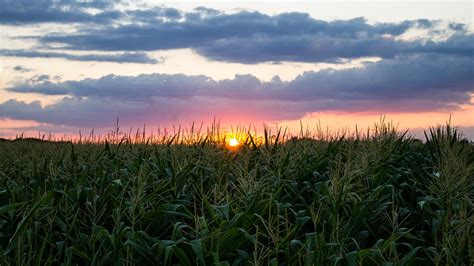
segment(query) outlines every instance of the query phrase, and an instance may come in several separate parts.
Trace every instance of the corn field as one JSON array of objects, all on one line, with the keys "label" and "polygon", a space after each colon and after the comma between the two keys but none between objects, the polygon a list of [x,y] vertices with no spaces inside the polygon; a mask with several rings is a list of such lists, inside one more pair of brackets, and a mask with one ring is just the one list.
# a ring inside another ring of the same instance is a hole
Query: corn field
[{"label": "corn field", "polygon": [[382,124],[373,131],[349,135],[302,132],[299,136],[291,137],[282,130],[272,133],[266,130],[262,136],[243,130],[234,132],[241,145],[229,149],[226,138],[212,130],[204,132],[189,131],[152,138],[117,134],[100,140],[82,139],[71,142],[42,141],[37,139],[19,139],[12,141],[0,140],[0,265],[300,265],[474,265],[473,201],[474,197],[474,144],[464,139],[459,131],[449,125],[425,131],[426,139],[421,141],[397,131],[393,126]]}]

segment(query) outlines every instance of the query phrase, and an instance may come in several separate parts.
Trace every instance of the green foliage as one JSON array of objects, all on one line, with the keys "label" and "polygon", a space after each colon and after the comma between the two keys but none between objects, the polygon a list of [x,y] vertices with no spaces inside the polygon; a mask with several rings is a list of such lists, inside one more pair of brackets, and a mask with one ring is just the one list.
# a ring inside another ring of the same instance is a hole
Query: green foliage
[{"label": "green foliage", "polygon": [[48,265],[52,264],[79,265],[175,265],[247,265],[251,264],[292,265],[474,265],[473,239],[474,145],[463,139],[459,132],[450,126],[429,130],[424,143],[397,132],[392,126],[381,124],[371,133],[349,136],[310,136],[302,130],[299,137],[290,139],[279,129],[274,136],[268,128],[260,138],[253,134],[244,134],[241,148],[229,151],[224,140],[212,130],[205,135],[194,128],[189,132],[170,135],[159,142],[147,141],[144,136],[140,141],[114,136],[103,142],[83,141],[76,143],[25,140],[0,142],[0,265]]}]

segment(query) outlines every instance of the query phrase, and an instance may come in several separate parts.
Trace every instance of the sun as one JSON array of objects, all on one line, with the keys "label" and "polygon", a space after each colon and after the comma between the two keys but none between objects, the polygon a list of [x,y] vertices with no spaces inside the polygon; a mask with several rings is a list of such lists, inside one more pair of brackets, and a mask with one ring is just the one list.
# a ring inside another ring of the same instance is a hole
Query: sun
[{"label": "sun", "polygon": [[231,138],[229,141],[229,146],[233,147],[237,147],[239,144],[238,140],[235,138]]}]

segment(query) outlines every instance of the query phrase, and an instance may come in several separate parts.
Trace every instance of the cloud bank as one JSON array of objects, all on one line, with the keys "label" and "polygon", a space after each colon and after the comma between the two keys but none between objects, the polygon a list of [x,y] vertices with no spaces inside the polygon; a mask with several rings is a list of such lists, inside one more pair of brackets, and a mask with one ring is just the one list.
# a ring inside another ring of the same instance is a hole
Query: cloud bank
[{"label": "cloud bank", "polygon": [[57,44],[65,45],[68,49],[79,50],[124,51],[153,51],[188,48],[203,56],[212,60],[250,64],[266,62],[280,62],[284,61],[301,62],[342,62],[346,60],[369,57],[392,58],[399,55],[424,54],[455,54],[473,57],[474,49],[474,35],[466,32],[464,24],[449,25],[443,28],[443,33],[451,37],[436,41],[419,38],[405,39],[400,37],[411,30],[425,30],[439,36],[440,22],[426,19],[410,20],[397,23],[383,23],[369,24],[364,18],[330,21],[317,20],[304,13],[285,13],[271,16],[257,12],[242,11],[234,14],[223,13],[215,10],[199,9],[193,12],[181,14],[182,19],[157,19],[158,12],[151,11],[144,13],[139,23],[131,23],[78,29],[75,33],[61,34],[52,34],[41,37],[38,41],[44,45]]},{"label": "cloud bank", "polygon": [[[121,55],[122,59],[118,58],[102,58],[92,54],[85,58],[53,53],[51,57],[62,57],[74,60],[91,60],[86,58],[92,57],[102,61],[139,62],[154,63],[142,52],[181,49],[189,49],[210,60],[251,64],[266,62],[344,62],[348,60],[370,57],[376,57],[388,59],[400,56],[423,54],[441,54],[474,57],[474,35],[468,31],[468,25],[460,23],[446,23],[436,20],[423,19],[409,20],[393,23],[370,23],[363,17],[345,20],[326,21],[313,18],[308,14],[295,12],[269,15],[254,11],[242,11],[235,13],[225,13],[215,9],[197,8],[188,12],[166,7],[150,7],[138,9],[120,8],[110,2],[87,2],[61,1],[42,2],[0,0],[5,8],[0,9],[0,23],[13,25],[45,23],[69,23],[75,31],[51,33],[40,36],[28,36],[44,47],[52,48],[59,45],[69,50],[134,52],[135,60],[127,54]],[[405,36],[411,31],[425,31],[423,37],[416,35],[409,38]],[[28,51],[16,52],[20,56]],[[44,57],[40,52],[36,57]]]},{"label": "cloud bank", "polygon": [[216,115],[227,121],[268,120],[273,121],[278,120],[299,119],[307,113],[323,111],[372,113],[377,112],[413,112],[455,110],[466,104],[470,104],[471,96],[474,91],[474,70],[471,58],[456,56],[434,56],[419,55],[407,57],[398,57],[365,64],[364,67],[340,70],[327,69],[316,72],[306,72],[289,81],[283,81],[277,76],[267,83],[251,75],[237,75],[232,79],[218,81],[206,76],[190,76],[182,74],[150,74],[134,76],[124,76],[108,75],[98,79],[87,79],[76,81],[55,82],[46,77],[32,79],[8,88],[10,92],[25,93],[37,93],[45,95],[64,95],[63,99],[55,104],[44,107],[38,102],[27,103],[11,100],[0,104],[0,116],[16,119],[29,119],[51,124],[68,125],[99,125],[113,121],[119,116],[122,121],[135,122],[164,123],[207,119]]}]

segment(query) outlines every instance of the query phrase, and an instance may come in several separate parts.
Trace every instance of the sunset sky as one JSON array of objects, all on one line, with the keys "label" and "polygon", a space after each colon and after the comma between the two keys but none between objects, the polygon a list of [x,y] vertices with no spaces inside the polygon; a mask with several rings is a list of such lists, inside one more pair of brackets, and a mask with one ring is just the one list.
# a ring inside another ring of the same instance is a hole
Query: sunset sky
[{"label": "sunset sky", "polygon": [[187,127],[192,121],[208,123],[216,117],[225,125],[277,124],[297,129],[301,122],[311,128],[319,122],[332,129],[370,126],[382,116],[399,125],[400,130],[409,129],[416,133],[431,125],[444,124],[451,117],[453,124],[461,127],[467,137],[474,139],[474,51],[473,2],[437,1],[279,1],[275,4],[270,1],[132,1],[96,2],[0,0],[0,137],[11,137],[23,132],[30,134],[41,132],[72,135],[93,129],[105,132],[113,127],[118,117],[121,127],[169,127],[180,124]]}]

